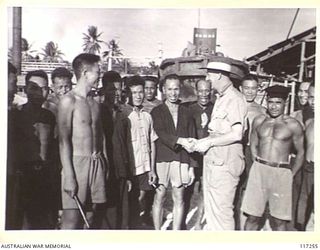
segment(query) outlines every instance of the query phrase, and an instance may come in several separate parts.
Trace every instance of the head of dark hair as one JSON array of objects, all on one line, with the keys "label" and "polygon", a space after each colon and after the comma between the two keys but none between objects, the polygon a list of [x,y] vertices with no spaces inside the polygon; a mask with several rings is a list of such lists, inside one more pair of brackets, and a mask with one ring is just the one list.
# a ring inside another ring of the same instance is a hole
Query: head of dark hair
[{"label": "head of dark hair", "polygon": [[92,66],[96,63],[100,61],[100,57],[98,55],[87,53],[82,53],[75,57],[72,63],[72,66],[76,77],[78,80],[81,76],[82,71],[83,71],[86,66]]},{"label": "head of dark hair", "polygon": [[157,77],[151,76],[145,76],[142,78],[146,81],[151,81],[155,83],[156,83],[156,86],[159,82],[159,79]]},{"label": "head of dark hair", "polygon": [[106,87],[108,84],[116,82],[122,82],[122,80],[120,74],[115,71],[109,71],[105,72],[102,78],[102,83],[103,87]]},{"label": "head of dark hair", "polygon": [[[198,79],[197,81],[196,79],[195,86],[196,91],[198,87],[198,83],[202,81],[207,82],[205,79]],[[211,84],[210,85],[211,87]]]},{"label": "head of dark hair", "polygon": [[137,86],[142,85],[144,88],[145,84],[145,80],[142,77],[138,75],[133,75],[135,76],[132,76],[127,79],[127,83],[126,87],[129,88],[134,87],[132,86]]},{"label": "head of dark hair", "polygon": [[28,85],[30,78],[34,76],[43,78],[44,79],[48,82],[48,77],[45,71],[41,70],[34,70],[36,71],[32,71],[28,72],[25,78],[25,82],[27,86]]},{"label": "head of dark hair", "polygon": [[163,87],[167,80],[175,80],[179,81],[180,84],[180,79],[178,75],[176,74],[170,74],[166,76],[165,77],[160,83],[160,84],[159,88],[161,92],[163,91]]},{"label": "head of dark hair", "polygon": [[258,78],[256,76],[248,74],[249,75],[247,75],[241,80],[242,84],[244,81],[257,81],[255,82],[259,83]]},{"label": "head of dark hair", "polygon": [[17,70],[15,66],[10,62],[8,60],[8,74],[13,73],[13,74],[17,74]]},{"label": "head of dark hair", "polygon": [[54,78],[59,77],[65,77],[70,79],[71,80],[73,75],[67,68],[63,67],[58,67],[53,70],[51,74],[51,79],[53,83]]}]

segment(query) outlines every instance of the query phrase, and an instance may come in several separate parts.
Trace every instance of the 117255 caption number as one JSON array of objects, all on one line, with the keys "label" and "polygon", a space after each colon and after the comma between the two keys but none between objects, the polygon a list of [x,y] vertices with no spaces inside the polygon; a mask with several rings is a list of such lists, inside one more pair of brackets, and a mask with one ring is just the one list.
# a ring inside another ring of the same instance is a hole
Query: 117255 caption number
[{"label": "117255 caption number", "polygon": [[319,248],[319,244],[317,243],[301,243],[300,246],[301,249],[317,249]]}]

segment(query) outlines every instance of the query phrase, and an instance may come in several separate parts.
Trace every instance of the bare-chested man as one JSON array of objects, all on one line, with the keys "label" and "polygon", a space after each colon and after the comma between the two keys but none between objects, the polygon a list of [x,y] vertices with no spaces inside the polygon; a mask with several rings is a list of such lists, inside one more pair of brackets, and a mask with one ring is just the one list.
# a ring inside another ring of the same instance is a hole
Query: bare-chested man
[{"label": "bare-chested man", "polygon": [[[283,231],[287,230],[286,225],[286,221],[290,221],[292,216],[291,212],[292,198],[292,181],[293,177],[301,167],[304,159],[304,151],[303,142],[304,140],[302,127],[298,121],[284,114],[285,102],[287,98],[289,91],[286,87],[276,85],[266,89],[268,96],[267,102],[268,114],[259,116],[254,119],[252,127],[250,147],[252,156],[254,162],[250,170],[248,181],[241,209],[248,217],[245,226],[245,230],[258,230],[260,219],[263,214],[267,202],[269,202],[269,210],[273,221],[272,226],[272,230]],[[293,145],[297,152],[296,160],[292,168],[289,163],[290,150]]]},{"label": "bare-chested man", "polygon": [[[301,190],[298,203],[297,221],[301,226],[301,230],[305,230],[310,216],[313,211],[314,207],[314,118],[311,118],[306,121],[305,137],[306,141],[305,145],[306,147],[305,158],[305,162],[303,168],[303,176]],[[310,107],[314,112],[314,96],[315,88],[313,84],[311,84],[308,91],[308,102]]]},{"label": "bare-chested man", "polygon": [[97,87],[100,74],[99,57],[92,54],[80,54],[74,60],[72,64],[77,81],[76,87],[60,99],[58,110],[58,121],[60,148],[60,156],[63,169],[62,172],[62,202],[63,208],[62,225],[62,229],[79,229],[83,228],[83,224],[82,219],[74,198],[78,197],[86,211],[93,210],[93,220],[90,226],[94,229],[101,220],[102,210],[98,209],[106,200],[106,161],[103,154],[103,136],[99,105],[90,94],[90,90]]}]

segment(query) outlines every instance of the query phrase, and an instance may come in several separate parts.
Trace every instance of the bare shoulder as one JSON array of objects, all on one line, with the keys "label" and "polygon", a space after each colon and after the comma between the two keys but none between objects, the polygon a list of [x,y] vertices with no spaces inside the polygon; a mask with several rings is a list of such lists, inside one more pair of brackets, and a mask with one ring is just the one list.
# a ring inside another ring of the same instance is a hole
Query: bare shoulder
[{"label": "bare shoulder", "polygon": [[257,126],[264,122],[267,117],[265,114],[259,114],[261,115],[258,115],[254,118],[253,122],[253,126]]},{"label": "bare shoulder", "polygon": [[73,91],[70,91],[70,92],[66,94],[67,95],[62,96],[59,102],[59,109],[64,108],[68,108],[73,107],[76,100],[74,95],[75,94],[71,93],[69,93]]},{"label": "bare shoulder", "polygon": [[291,129],[293,132],[297,133],[301,133],[303,132],[303,128],[299,121],[296,119],[290,116],[286,115],[285,114],[284,119],[287,124]]}]

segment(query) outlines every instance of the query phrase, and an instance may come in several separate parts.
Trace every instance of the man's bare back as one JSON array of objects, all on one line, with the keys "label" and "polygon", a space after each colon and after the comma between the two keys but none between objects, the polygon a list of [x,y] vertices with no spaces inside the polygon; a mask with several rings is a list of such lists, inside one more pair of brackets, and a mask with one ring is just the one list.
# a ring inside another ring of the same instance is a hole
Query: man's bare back
[{"label": "man's bare back", "polygon": [[253,129],[257,136],[258,141],[257,144],[257,151],[255,156],[258,156],[264,159],[275,162],[289,162],[289,155],[296,136],[302,134],[302,128],[298,121],[286,115],[284,115],[278,119],[271,118],[266,115],[260,115],[254,120],[253,125]]}]

